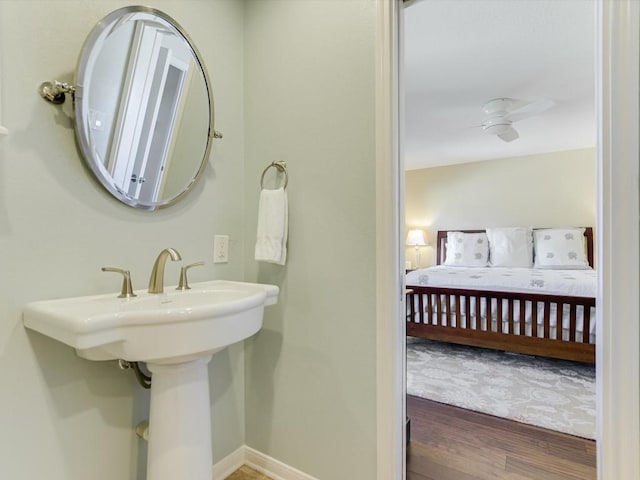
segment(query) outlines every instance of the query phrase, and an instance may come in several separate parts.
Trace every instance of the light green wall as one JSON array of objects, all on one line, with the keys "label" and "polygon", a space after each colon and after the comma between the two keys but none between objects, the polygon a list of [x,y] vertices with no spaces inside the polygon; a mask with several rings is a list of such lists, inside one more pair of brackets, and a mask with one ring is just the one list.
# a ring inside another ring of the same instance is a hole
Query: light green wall
[{"label": "light green wall", "polygon": [[[191,281],[218,278],[242,279],[244,264],[243,234],[244,132],[243,103],[243,3],[235,1],[149,1],[145,3],[166,11],[188,30],[209,67],[216,100],[218,127],[226,136],[215,144],[211,161],[198,187],[177,206],[153,213],[136,211],[115,201],[94,182],[82,164],[75,145],[70,101],[62,108],[45,103],[37,93],[38,84],[49,79],[71,81],[82,43],[95,22],[114,9],[131,3],[126,1],[32,0],[0,0],[0,45],[3,53],[1,78],[2,122],[10,131],[10,136],[0,139],[0,249],[3,253],[0,268],[0,474],[3,479],[91,480],[144,479],[135,469],[144,463],[143,444],[136,439],[132,428],[147,415],[148,394],[135,384],[132,373],[119,371],[114,362],[100,363],[79,359],[70,348],[23,328],[21,314],[23,304],[33,300],[117,291],[121,280],[99,271],[105,265],[130,268],[135,288],[145,288],[155,255],[166,246],[178,248],[186,262],[207,260],[207,267],[191,270]],[[243,347],[239,344],[216,355],[211,365],[214,460],[218,461],[244,443],[244,380]],[[213,236],[217,232],[231,235],[230,264],[212,266]],[[178,266],[167,265],[167,283],[177,283]]]},{"label": "light green wall", "polygon": [[[266,312],[264,328],[246,343],[246,439],[249,446],[323,480],[370,480],[376,477],[375,352],[375,94],[374,90],[375,2],[367,0],[334,1],[318,0],[251,0],[246,3],[245,111],[246,121],[246,278],[281,286],[279,304]],[[273,160],[285,160],[289,166],[289,259],[286,267],[254,263],[253,256],[260,175],[265,166]]]},{"label": "light green wall", "polygon": [[[435,262],[435,243],[437,230],[452,229],[471,229],[491,227],[518,226],[548,227],[567,226],[596,226],[596,153],[594,148],[581,149],[415,170],[406,172],[406,185],[405,200],[407,228],[423,227],[427,229],[430,246],[422,249],[421,266],[429,266]],[[414,262],[415,252],[413,248],[406,251],[406,258]]]},{"label": "light green wall", "polygon": [[[83,480],[144,479],[145,444],[137,440],[132,428],[147,416],[148,393],[137,386],[130,372],[119,371],[113,362],[91,362],[78,358],[70,348],[23,328],[21,308],[28,301],[118,291],[119,279],[98,270],[106,265],[130,268],[135,288],[145,288],[154,258],[163,247],[177,247],[186,262],[206,260],[208,266],[191,271],[191,281],[220,278],[276,283],[282,288],[278,306],[267,308],[264,329],[244,347],[238,344],[216,355],[210,367],[214,462],[245,444],[321,479],[375,479],[376,460],[375,359],[375,143],[374,88],[375,2],[371,0],[248,0],[170,0],[146,2],[170,14],[190,32],[209,70],[216,102],[216,127],[225,137],[214,144],[211,160],[197,188],[176,206],[152,213],[137,211],[114,201],[91,177],[76,151],[70,102],[60,108],[46,103],[37,95],[37,85],[46,80],[72,81],[80,46],[93,25],[108,12],[130,3],[116,0],[4,0],[0,2],[1,118],[11,135],[0,140],[0,249],[5,253],[0,271],[0,466],[1,476],[14,479]],[[289,162],[290,246],[287,267],[259,265],[252,260],[261,169],[277,158]],[[213,234],[230,234],[230,263],[211,265]],[[177,280],[178,265],[167,265],[167,284]]]}]

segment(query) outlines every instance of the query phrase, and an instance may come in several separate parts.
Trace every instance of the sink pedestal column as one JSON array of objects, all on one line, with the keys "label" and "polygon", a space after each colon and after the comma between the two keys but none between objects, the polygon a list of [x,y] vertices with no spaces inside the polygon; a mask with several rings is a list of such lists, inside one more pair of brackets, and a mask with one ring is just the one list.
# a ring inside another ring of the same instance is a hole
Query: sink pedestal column
[{"label": "sink pedestal column", "polygon": [[151,389],[147,473],[147,480],[211,480],[212,472],[211,425],[208,365],[212,356],[207,357],[184,363],[164,365],[148,363],[147,367],[152,373],[152,385]]}]

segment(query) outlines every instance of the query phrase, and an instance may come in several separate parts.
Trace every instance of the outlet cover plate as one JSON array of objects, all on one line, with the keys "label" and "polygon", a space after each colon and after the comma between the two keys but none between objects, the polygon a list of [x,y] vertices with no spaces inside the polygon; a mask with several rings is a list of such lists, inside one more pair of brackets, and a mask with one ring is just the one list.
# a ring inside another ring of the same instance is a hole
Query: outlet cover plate
[{"label": "outlet cover plate", "polygon": [[214,263],[227,263],[229,260],[229,235],[214,235]]}]

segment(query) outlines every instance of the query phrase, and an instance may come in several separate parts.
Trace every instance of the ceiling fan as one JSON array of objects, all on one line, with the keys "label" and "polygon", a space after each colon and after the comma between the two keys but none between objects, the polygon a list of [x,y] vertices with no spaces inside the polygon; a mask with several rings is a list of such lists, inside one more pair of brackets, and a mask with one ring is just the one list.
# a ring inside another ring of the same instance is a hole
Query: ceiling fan
[{"label": "ceiling fan", "polygon": [[542,100],[534,102],[526,103],[522,101],[509,98],[497,98],[487,102],[481,107],[486,116],[481,126],[485,132],[497,136],[505,142],[510,142],[519,138],[519,134],[512,125],[513,123],[528,117],[537,115],[553,107],[555,102],[548,100]]}]

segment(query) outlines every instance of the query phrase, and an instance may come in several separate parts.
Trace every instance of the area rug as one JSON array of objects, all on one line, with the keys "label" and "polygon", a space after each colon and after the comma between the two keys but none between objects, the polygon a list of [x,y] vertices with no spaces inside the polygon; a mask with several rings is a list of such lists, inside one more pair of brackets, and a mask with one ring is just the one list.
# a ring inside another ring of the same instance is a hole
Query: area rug
[{"label": "area rug", "polygon": [[595,439],[595,367],[591,365],[437,342],[409,337],[407,341],[407,393],[419,397],[586,438]]}]

